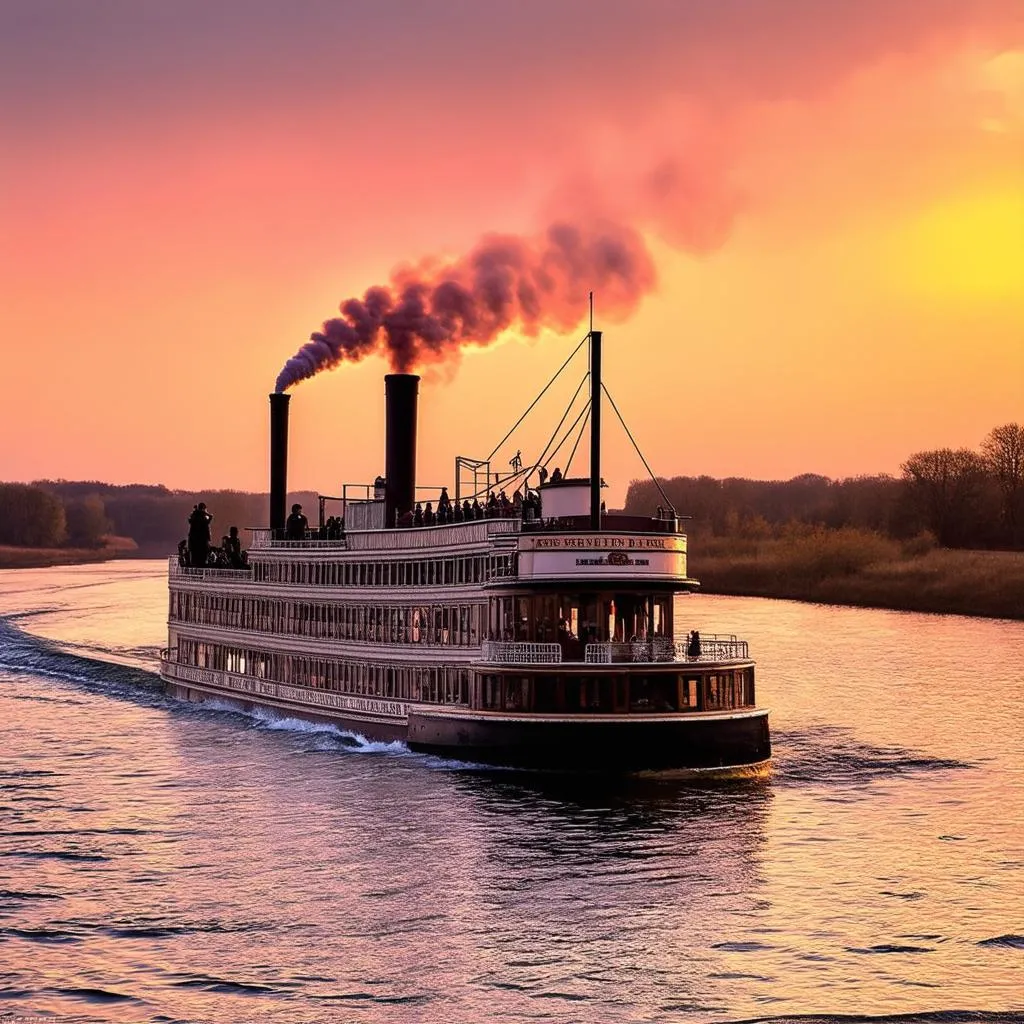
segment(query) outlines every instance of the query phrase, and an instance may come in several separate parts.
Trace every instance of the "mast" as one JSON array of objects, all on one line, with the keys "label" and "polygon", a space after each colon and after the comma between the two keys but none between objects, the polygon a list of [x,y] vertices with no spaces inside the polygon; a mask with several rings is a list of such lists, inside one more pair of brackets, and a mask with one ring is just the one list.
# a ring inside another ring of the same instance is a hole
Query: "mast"
[{"label": "mast", "polygon": [[598,532],[601,528],[600,506],[601,502],[600,444],[601,416],[601,354],[602,332],[590,330],[590,427],[591,449],[590,469],[591,509],[591,529]]}]

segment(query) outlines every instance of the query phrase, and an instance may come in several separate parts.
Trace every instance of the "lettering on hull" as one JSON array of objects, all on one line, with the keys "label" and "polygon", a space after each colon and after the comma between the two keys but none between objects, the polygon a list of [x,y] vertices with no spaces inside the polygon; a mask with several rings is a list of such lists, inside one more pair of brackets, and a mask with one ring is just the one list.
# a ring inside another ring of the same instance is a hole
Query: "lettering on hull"
[{"label": "lettering on hull", "polygon": [[352,696],[295,687],[284,684],[250,678],[189,666],[175,665],[172,672],[168,673],[173,679],[207,684],[244,694],[269,697],[290,701],[297,704],[406,719],[409,706],[406,702],[375,698]]}]

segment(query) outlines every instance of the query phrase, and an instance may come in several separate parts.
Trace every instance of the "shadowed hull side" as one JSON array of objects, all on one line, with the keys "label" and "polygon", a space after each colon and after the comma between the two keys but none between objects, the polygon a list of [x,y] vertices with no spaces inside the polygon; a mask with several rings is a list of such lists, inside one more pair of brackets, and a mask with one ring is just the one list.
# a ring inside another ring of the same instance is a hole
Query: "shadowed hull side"
[{"label": "shadowed hull side", "polygon": [[613,773],[661,773],[715,775],[731,777],[766,773],[771,755],[767,709],[718,715],[620,715],[594,716],[562,715],[528,716],[418,708],[410,711],[408,745],[413,750],[466,761],[509,767],[560,772]]}]

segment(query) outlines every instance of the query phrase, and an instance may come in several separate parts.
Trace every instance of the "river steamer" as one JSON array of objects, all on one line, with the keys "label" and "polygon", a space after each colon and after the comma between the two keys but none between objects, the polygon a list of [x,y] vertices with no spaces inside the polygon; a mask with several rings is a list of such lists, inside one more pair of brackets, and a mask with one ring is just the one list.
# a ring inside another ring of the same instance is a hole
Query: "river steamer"
[{"label": "river steamer", "polygon": [[[497,486],[521,484],[526,501],[492,505],[481,516],[445,514],[441,525],[409,525],[416,498],[415,461],[418,376],[396,373],[386,376],[386,474],[357,501],[344,494],[344,530],[310,529],[299,538],[285,530],[288,395],[271,395],[271,526],[253,530],[246,568],[191,567],[170,559],[169,641],[160,664],[167,693],[193,702],[211,701],[328,723],[374,740],[403,741],[411,749],[475,763],[561,771],[644,772],[738,776],[763,774],[771,758],[767,710],[755,702],[755,667],[746,642],[729,634],[683,639],[690,624],[677,621],[676,596],[699,585],[687,576],[686,534],[673,510],[648,518],[605,513],[600,504],[600,332],[590,332],[590,477],[550,479],[533,489],[513,473]],[[485,471],[484,497],[494,480],[487,463],[473,462]],[[457,459],[455,504],[462,497]]]}]

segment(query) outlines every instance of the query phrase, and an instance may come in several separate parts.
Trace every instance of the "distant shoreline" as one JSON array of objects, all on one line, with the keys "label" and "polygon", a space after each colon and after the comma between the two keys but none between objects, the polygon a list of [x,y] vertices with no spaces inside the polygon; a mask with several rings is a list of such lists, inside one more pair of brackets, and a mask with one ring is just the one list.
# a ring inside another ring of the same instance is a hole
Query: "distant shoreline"
[{"label": "distant shoreline", "polygon": [[923,554],[890,561],[882,560],[817,574],[790,557],[790,550],[773,551],[770,543],[749,554],[693,555],[690,560],[690,574],[701,581],[701,593],[737,596],[751,596],[880,609],[1024,621],[1024,552],[935,549]]},{"label": "distant shoreline", "polygon": [[105,546],[98,548],[39,548],[5,545],[0,545],[0,570],[50,567],[98,563],[117,559],[147,557],[129,537],[111,537]]}]

